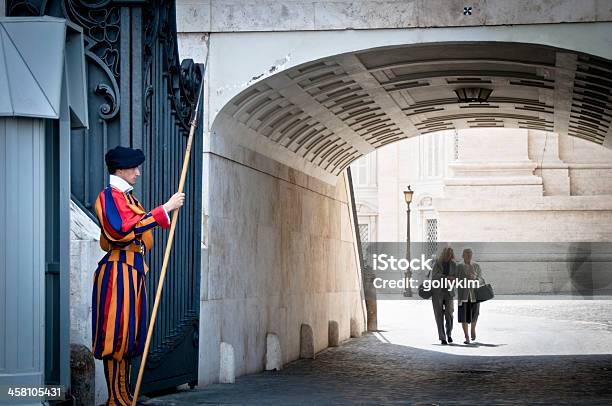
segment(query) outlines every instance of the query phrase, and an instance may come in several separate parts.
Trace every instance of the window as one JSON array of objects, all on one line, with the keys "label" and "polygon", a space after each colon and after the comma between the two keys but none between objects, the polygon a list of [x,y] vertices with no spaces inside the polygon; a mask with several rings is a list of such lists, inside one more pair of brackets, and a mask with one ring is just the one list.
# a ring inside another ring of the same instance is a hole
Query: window
[{"label": "window", "polygon": [[456,130],[454,130],[454,160],[458,160],[459,158],[459,138],[458,131]]},{"label": "window", "polygon": [[359,224],[358,226],[359,232],[359,236],[362,249],[364,253],[364,257],[368,257],[369,255],[368,253],[367,255],[368,248],[368,244],[370,241],[370,228],[369,224]]},{"label": "window", "polygon": [[359,234],[361,243],[364,244],[368,243],[370,239],[369,230],[369,224],[359,224]]},{"label": "window", "polygon": [[438,226],[437,219],[426,219],[425,230],[426,254],[429,258],[437,252],[438,230]]},{"label": "window", "polygon": [[354,185],[359,186],[372,186],[376,184],[376,166],[375,151],[360,158],[354,162],[351,166],[351,170],[352,172]]}]

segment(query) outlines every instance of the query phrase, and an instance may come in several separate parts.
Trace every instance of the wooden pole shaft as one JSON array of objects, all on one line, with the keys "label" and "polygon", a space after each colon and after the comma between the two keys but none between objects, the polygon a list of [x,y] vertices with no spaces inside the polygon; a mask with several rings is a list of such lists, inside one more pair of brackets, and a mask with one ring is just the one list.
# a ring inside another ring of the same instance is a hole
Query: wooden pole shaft
[{"label": "wooden pole shaft", "polygon": [[[175,209],[172,214],[171,226],[168,239],[166,245],[161,271],[153,308],[151,318],[149,325],[144,349],[132,402],[132,406],[136,406],[137,400],[148,355],[152,335],[165,278],[168,263],[172,246],[175,229],[179,212],[179,209]],[[182,192],[185,184],[190,156],[193,137],[197,126],[197,119],[199,100],[198,101],[193,120],[192,120],[186,148],[185,156],[183,162],[181,174],[177,193]]]}]

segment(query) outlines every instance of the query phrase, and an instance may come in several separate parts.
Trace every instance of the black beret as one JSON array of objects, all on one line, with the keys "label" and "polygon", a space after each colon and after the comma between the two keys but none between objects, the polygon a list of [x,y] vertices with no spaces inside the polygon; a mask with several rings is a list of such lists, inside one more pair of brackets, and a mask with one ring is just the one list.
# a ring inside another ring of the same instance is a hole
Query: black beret
[{"label": "black beret", "polygon": [[125,169],[134,168],[142,164],[145,160],[145,156],[141,149],[135,149],[119,146],[118,146],[106,152],[105,161],[108,169],[111,173],[118,169]]}]

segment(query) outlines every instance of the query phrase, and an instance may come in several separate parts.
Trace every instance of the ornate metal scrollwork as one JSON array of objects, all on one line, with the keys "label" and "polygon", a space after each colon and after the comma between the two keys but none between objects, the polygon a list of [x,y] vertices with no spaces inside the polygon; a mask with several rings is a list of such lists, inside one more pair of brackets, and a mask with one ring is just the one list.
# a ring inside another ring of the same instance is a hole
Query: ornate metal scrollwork
[{"label": "ornate metal scrollwork", "polygon": [[111,104],[103,103],[98,108],[99,117],[107,121],[115,117],[119,111],[120,90],[118,85],[120,78],[120,28],[121,20],[119,7],[108,7],[112,0],[99,0],[95,1],[79,0],[65,0],[60,3],[65,17],[83,28],[85,36],[85,52],[88,58],[94,62],[105,74],[109,83],[99,83],[93,93],[103,96]]},{"label": "ornate metal scrollwork", "polygon": [[62,7],[65,16],[69,19],[83,28],[86,39],[86,50],[96,55],[100,61],[104,63],[115,78],[119,78],[120,74],[119,70],[120,50],[120,11],[118,7],[106,7],[111,0],[97,1],[71,0],[63,0]]},{"label": "ornate metal scrollwork", "polygon": [[151,96],[157,91],[164,93],[161,89],[155,89],[150,80],[153,64],[160,61],[154,59],[154,51],[156,44],[161,51],[161,67],[168,78],[166,90],[174,112],[183,129],[188,130],[199,87],[203,78],[199,67],[190,60],[184,60],[179,66],[179,61],[176,34],[174,5],[172,1],[159,0],[150,3],[150,7],[144,10],[144,30],[143,69],[145,76],[144,96],[145,100],[145,123],[149,122],[151,114]]},{"label": "ornate metal scrollwork", "polygon": [[17,1],[11,1],[7,2],[7,16],[36,16],[43,15],[46,6],[47,0],[19,0]]},{"label": "ornate metal scrollwork", "polygon": [[103,96],[110,103],[104,103],[99,106],[99,113],[100,117],[104,119],[108,119],[114,117],[119,110],[119,106],[116,93],[113,88],[113,87],[106,84],[99,83],[93,93]]}]

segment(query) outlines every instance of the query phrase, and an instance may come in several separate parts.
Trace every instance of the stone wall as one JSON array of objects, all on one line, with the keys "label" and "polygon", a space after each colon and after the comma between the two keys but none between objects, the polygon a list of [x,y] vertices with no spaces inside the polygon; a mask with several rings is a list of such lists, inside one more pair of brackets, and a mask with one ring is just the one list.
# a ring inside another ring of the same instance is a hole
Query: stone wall
[{"label": "stone wall", "polygon": [[459,137],[459,160],[449,164],[454,171],[445,180],[444,197],[433,199],[439,215],[439,241],[612,241],[612,151],[589,142],[571,137],[531,130],[503,130],[481,129],[461,131]]},{"label": "stone wall", "polygon": [[200,333],[200,385],[219,381],[221,341],[233,347],[235,364],[234,368],[236,376],[264,370],[267,332],[277,334],[280,340],[282,363],[299,358],[301,324],[312,326],[315,352],[328,347],[328,328],[330,320],[338,323],[340,341],[351,336],[351,318],[361,332],[365,329],[364,310],[361,295],[361,277],[357,262],[345,178],[340,176],[336,185],[330,185],[229,142],[219,134],[212,134],[204,160],[207,184],[205,188],[206,250],[203,257]]},{"label": "stone wall", "polygon": [[440,214],[440,241],[561,241],[569,242],[578,241],[612,241],[612,199],[608,196],[581,196],[579,197],[547,197],[518,199],[491,206],[483,202],[475,202],[470,199],[450,199],[437,203],[437,208]]},{"label": "stone wall", "polygon": [[453,0],[363,0],[355,1],[333,0],[305,1],[285,0],[177,0],[177,19],[182,22],[184,31],[199,32],[276,31],[365,29],[494,25],[605,21],[612,21],[612,10],[606,0],[582,0],[579,5],[573,0],[540,1],[526,0],[479,0],[468,2]]},{"label": "stone wall", "polygon": [[599,195],[605,195],[612,196],[612,151],[602,148],[598,148],[585,141],[569,137],[559,137],[559,153],[561,158],[568,166],[568,170],[570,195],[574,196]]},{"label": "stone wall", "polygon": [[[91,350],[92,330],[91,326],[92,308],[92,298],[91,294],[93,283],[93,275],[99,261],[104,254],[99,245],[99,238],[100,228],[71,200],[70,214],[71,220],[70,232],[71,236],[70,246],[70,344],[82,344]],[[95,359],[95,394],[96,404],[103,403],[107,398],[107,393],[102,361]]]},{"label": "stone wall", "polygon": [[[207,97],[211,122],[231,99],[251,86],[281,72],[305,63],[346,53],[352,54],[377,48],[423,44],[465,42],[510,42],[549,46],[580,52],[612,60],[612,24],[607,22],[485,26],[471,26],[428,28],[370,29],[359,30],[343,29],[324,31],[317,30],[307,31],[210,32],[207,27],[196,19],[189,20],[180,14],[177,18],[180,57],[203,62],[206,49],[211,49],[207,74],[211,91]],[[453,50],[455,44],[449,44],[449,53]]]}]

